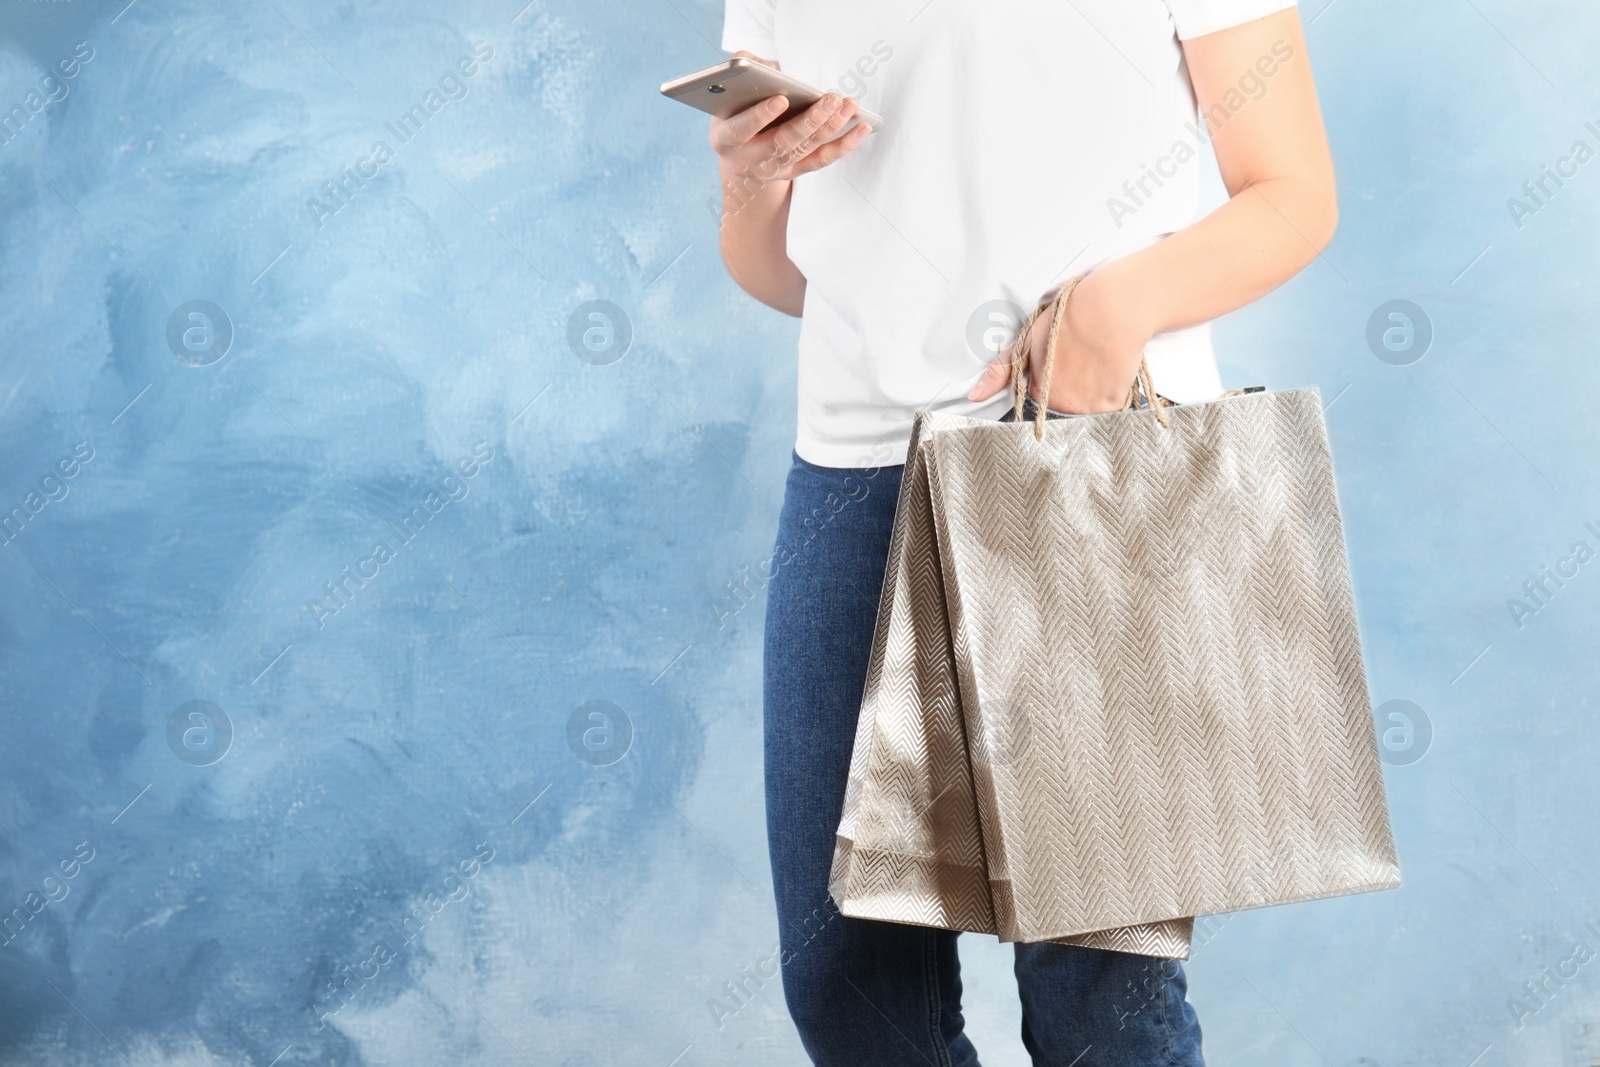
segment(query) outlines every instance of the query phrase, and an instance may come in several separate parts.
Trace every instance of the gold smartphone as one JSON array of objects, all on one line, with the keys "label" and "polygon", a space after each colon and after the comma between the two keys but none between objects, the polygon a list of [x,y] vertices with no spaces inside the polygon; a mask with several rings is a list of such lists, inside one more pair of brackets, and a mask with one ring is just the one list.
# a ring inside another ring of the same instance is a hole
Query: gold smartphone
[{"label": "gold smartphone", "polygon": [[[663,84],[660,88],[661,93],[712,115],[726,119],[772,96],[783,95],[789,102],[788,109],[766,125],[782,124],[802,113],[823,96],[824,92],[768,66],[743,57],[736,57],[725,62],[683,76]],[[859,109],[855,117],[839,132],[840,137],[860,122],[864,122],[875,132],[881,129],[883,122],[881,117],[865,109]]]}]

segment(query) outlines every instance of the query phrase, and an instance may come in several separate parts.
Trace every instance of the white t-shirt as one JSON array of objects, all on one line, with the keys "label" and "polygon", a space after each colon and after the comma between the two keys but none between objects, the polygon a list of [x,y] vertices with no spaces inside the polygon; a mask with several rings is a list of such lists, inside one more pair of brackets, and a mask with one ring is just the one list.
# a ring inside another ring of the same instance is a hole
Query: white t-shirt
[{"label": "white t-shirt", "polygon": [[[858,467],[902,463],[917,408],[997,419],[1010,407],[1010,390],[980,404],[965,398],[986,364],[1012,337],[1021,315],[1064,279],[1150,244],[1193,221],[1199,205],[1201,147],[1206,140],[1179,42],[1292,7],[1295,0],[899,0],[727,0],[722,47],[775,60],[792,77],[855,97],[886,124],[846,159],[795,180],[787,232],[788,253],[807,280],[799,344],[798,455],[823,467]],[[1207,325],[1155,336],[1145,350],[1157,391],[1179,402],[1209,399],[1222,391]],[[1267,71],[1292,56],[1286,43],[1253,72],[1242,71],[1240,106],[1271,83]]]}]

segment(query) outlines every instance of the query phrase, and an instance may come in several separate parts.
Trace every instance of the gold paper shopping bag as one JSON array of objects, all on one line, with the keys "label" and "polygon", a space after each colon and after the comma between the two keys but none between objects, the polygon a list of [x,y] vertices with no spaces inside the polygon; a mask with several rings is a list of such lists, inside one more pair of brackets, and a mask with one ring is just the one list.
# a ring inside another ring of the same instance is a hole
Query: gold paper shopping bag
[{"label": "gold paper shopping bag", "polygon": [[[1318,392],[1308,389],[1027,424],[919,412],[905,469],[830,885],[844,915],[998,934],[1002,941],[1054,940],[1185,959],[1193,916],[1397,886],[1399,877],[1363,667],[1329,450]],[[1056,322],[1070,284],[1052,302]],[[1144,368],[1140,395],[1155,395]]]}]

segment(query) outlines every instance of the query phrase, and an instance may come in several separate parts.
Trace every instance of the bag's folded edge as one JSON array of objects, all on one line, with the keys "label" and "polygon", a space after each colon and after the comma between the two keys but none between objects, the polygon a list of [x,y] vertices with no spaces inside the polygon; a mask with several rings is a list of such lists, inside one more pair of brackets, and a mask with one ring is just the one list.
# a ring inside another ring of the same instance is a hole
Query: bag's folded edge
[{"label": "bag's folded edge", "polygon": [[[851,917],[997,935],[1003,942],[1019,940],[1001,935],[994,920],[991,888],[984,871],[975,867],[880,849],[860,847],[842,837],[836,844],[836,863],[827,889],[842,914]],[[1027,941],[1079,943],[1077,939],[1180,922],[1192,923],[1195,915],[1215,915],[1400,888],[1402,884],[1398,864],[1380,863],[1367,880],[1331,891],[1324,888],[1257,902],[1243,898],[1196,907],[1190,915],[1155,914],[1117,917],[1114,925],[1097,926],[1087,930],[1062,930]],[[870,871],[892,871],[895,877],[888,891],[875,891],[862,883],[870,881]]]},{"label": "bag's folded edge", "polygon": [[[999,936],[994,920],[990,887],[984,871],[976,867],[879,849],[857,849],[849,839],[840,837],[836,843],[836,860],[827,890],[841,914],[848,917]],[[1066,932],[1056,936],[1030,940],[1181,960],[1189,959],[1194,916],[1183,916],[1121,926]],[[860,884],[862,867],[893,870],[891,889],[873,892]]]}]

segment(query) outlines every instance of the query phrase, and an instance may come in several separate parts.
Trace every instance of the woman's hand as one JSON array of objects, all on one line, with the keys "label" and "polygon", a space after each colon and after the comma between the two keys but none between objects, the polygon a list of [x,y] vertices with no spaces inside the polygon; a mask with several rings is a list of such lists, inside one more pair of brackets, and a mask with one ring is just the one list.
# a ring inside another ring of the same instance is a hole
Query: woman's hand
[{"label": "woman's hand", "polygon": [[[761,129],[789,106],[782,95],[771,97],[727,119],[712,118],[709,140],[721,163],[725,186],[730,179],[752,178],[759,184],[787,180],[834,163],[860,145],[871,130],[863,122],[843,137],[835,136],[859,110],[856,100],[829,92],[804,112],[774,129]],[[741,50],[733,54],[777,68],[777,64]]]},{"label": "woman's hand", "polygon": [[[719,241],[722,257],[731,277],[749,294],[773,308],[798,318],[803,312],[806,280],[787,254],[786,232],[793,177],[832,164],[861,144],[869,132],[864,123],[840,138],[835,136],[857,112],[856,101],[829,94],[806,111],[774,129],[761,129],[789,106],[783,96],[772,97],[727,119],[711,119],[710,142],[718,157],[723,194]],[[734,54],[778,67],[743,50]]]},{"label": "woman's hand", "polygon": [[[1037,403],[1043,400],[1050,409],[1072,413],[1093,413],[1115,411],[1124,408],[1151,333],[1142,325],[1140,308],[1122,294],[1116,261],[1086,276],[1068,296],[1056,340],[1055,364],[1047,401],[1039,395],[1045,378],[1046,347],[1051,318],[1048,308],[1038,316],[1029,335],[1028,391]],[[983,401],[1011,387],[1011,348],[998,355],[969,394],[969,399]]]}]

